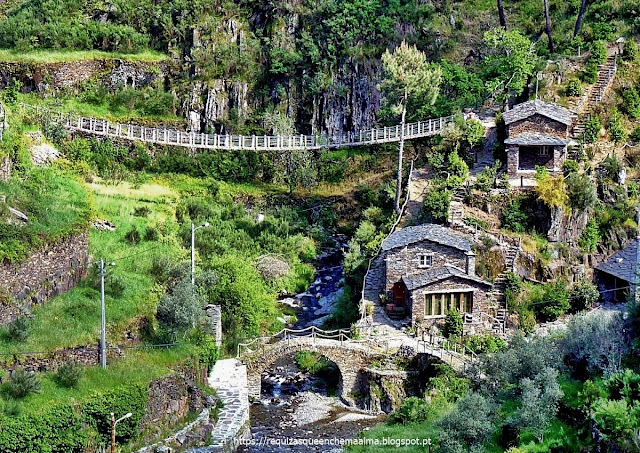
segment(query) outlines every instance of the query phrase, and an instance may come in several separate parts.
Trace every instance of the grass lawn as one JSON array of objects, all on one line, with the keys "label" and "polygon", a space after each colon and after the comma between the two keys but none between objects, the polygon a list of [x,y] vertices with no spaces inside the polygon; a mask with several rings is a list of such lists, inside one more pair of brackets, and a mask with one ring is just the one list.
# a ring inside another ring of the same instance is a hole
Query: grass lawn
[{"label": "grass lawn", "polygon": [[[77,387],[73,388],[62,387],[55,382],[55,373],[38,373],[41,380],[41,392],[30,394],[23,399],[19,401],[21,412],[27,414],[37,414],[59,404],[72,404],[84,401],[96,394],[124,385],[137,384],[145,384],[154,379],[171,373],[172,367],[184,360],[194,348],[189,345],[181,345],[170,349],[126,350],[125,357],[107,365],[106,370],[96,366],[83,368],[83,373]],[[6,401],[11,398],[3,394],[2,399]]]},{"label": "grass lawn", "polygon": [[[128,183],[109,185],[98,182],[88,186],[94,197],[98,218],[111,221],[116,227],[115,232],[90,229],[90,253],[95,262],[103,257],[107,263],[116,262],[115,266],[109,268],[106,280],[106,313],[108,329],[108,341],[119,343],[131,325],[147,315],[153,315],[159,295],[154,289],[155,282],[149,272],[154,254],[163,254],[179,260],[187,260],[187,251],[176,241],[175,234],[178,229],[174,214],[175,204],[179,194],[166,186],[153,183],[135,187]],[[19,343],[10,340],[4,335],[0,336],[0,352],[4,354],[31,351],[37,352],[72,346],[98,342],[100,325],[100,297],[98,288],[94,284],[94,278],[90,277],[68,292],[52,299],[42,306],[33,308],[28,340]],[[135,227],[143,238],[150,225],[159,232],[159,241],[143,241],[132,245],[124,236]],[[124,282],[123,294],[109,294],[113,281]],[[149,210],[146,217],[133,215],[136,208]]]},{"label": "grass lawn", "polygon": [[[143,112],[124,104],[117,104],[110,102],[108,98],[99,103],[89,102],[77,97],[67,97],[62,94],[54,97],[48,97],[44,98],[40,95],[36,93],[20,93],[18,96],[18,101],[25,104],[47,108],[57,112],[71,113],[82,116],[103,119],[113,122],[118,122],[123,123],[132,122],[144,124],[150,126],[161,124],[171,127],[183,129],[186,123],[185,119],[179,116],[173,114],[159,115],[155,115]],[[136,102],[140,103],[143,101],[139,100]]]},{"label": "grass lawn", "polygon": [[0,49],[0,62],[35,63],[52,63],[69,62],[102,59],[121,59],[127,61],[160,62],[168,59],[167,55],[162,53],[149,50],[133,54],[115,53],[93,50],[82,51],[62,50],[36,50],[25,52],[21,52],[14,49]]}]

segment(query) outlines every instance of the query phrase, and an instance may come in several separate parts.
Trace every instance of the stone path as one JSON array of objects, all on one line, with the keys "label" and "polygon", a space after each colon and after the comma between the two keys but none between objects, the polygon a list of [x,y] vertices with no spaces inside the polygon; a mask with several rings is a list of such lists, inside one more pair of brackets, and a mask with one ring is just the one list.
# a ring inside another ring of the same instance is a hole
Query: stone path
[{"label": "stone path", "polygon": [[188,453],[216,453],[221,452],[228,453],[236,451],[239,440],[250,435],[248,388],[246,366],[236,359],[225,359],[216,362],[208,380],[210,386],[215,389],[224,406],[220,411],[218,420],[211,434],[211,446],[188,450]]},{"label": "stone path", "polygon": [[431,172],[424,168],[419,169],[414,169],[411,174],[409,180],[409,199],[402,219],[399,224],[398,229],[409,225],[418,223],[419,214],[426,194],[427,193],[431,176]]}]

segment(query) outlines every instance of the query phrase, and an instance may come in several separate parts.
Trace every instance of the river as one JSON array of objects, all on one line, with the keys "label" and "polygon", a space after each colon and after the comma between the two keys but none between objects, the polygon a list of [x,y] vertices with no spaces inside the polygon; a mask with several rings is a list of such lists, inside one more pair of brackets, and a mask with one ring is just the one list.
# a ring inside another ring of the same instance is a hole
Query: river
[{"label": "river", "polygon": [[[304,373],[298,368],[293,357],[289,357],[274,364],[268,372],[263,374],[261,400],[250,408],[252,438],[256,445],[241,447],[240,452],[260,452],[269,453],[314,451],[319,452],[339,452],[343,449],[335,444],[345,439],[352,439],[359,433],[384,420],[386,415],[373,415],[345,406],[335,394],[335,389],[326,383],[332,380],[321,378]],[[331,312],[332,305],[341,292],[344,284],[342,263],[343,259],[342,248],[323,253],[317,260],[315,280],[304,293],[282,300],[283,304],[296,309],[297,320],[293,328],[300,329],[313,325],[320,326]],[[324,445],[306,445],[323,441]],[[337,381],[337,376],[329,376],[333,381]],[[344,248],[346,240],[339,244]]]}]

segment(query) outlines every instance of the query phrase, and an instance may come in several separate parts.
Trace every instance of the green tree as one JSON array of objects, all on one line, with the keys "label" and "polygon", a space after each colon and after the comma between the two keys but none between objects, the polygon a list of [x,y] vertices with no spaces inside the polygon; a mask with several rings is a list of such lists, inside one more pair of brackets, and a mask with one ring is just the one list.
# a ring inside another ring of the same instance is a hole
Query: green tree
[{"label": "green tree", "polygon": [[442,438],[450,438],[468,448],[482,445],[490,436],[493,432],[495,428],[493,421],[493,416],[495,412],[493,405],[486,397],[478,393],[470,392],[464,397],[460,399],[454,409],[438,423],[444,432]]},{"label": "green tree", "polygon": [[582,279],[571,288],[569,299],[572,312],[577,312],[590,309],[599,298],[599,292],[593,283],[586,279]]},{"label": "green tree", "polygon": [[488,54],[483,63],[483,71],[485,76],[487,91],[495,96],[503,93],[498,97],[505,98],[511,93],[519,96],[523,91],[529,78],[533,73],[536,62],[534,46],[529,39],[516,29],[507,31],[503,28],[496,28],[484,33],[484,43],[488,46]]},{"label": "green tree", "polygon": [[586,226],[583,230],[578,240],[578,244],[581,250],[586,253],[592,253],[596,251],[597,245],[601,242],[602,238],[599,227],[599,224],[597,218],[590,218],[588,221]]},{"label": "green tree", "polygon": [[520,383],[521,394],[520,401],[520,406],[516,414],[515,418],[519,426],[524,429],[530,430],[541,443],[544,439],[544,432],[553,419],[557,412],[559,400],[563,397],[563,393],[558,383],[558,371],[552,368],[548,367],[542,370],[534,379],[524,378]]},{"label": "green tree", "polygon": [[598,199],[595,185],[591,180],[587,174],[574,172],[567,176],[566,181],[566,185],[569,204],[570,207],[578,211],[584,211],[594,209]]},{"label": "green tree", "polygon": [[611,109],[609,118],[607,122],[607,127],[609,131],[610,136],[613,142],[617,144],[625,141],[627,136],[627,131],[624,126],[620,112],[615,107]]},{"label": "green tree", "polygon": [[392,107],[393,112],[401,115],[401,131],[398,155],[398,168],[396,194],[394,205],[396,213],[400,214],[400,202],[402,187],[402,173],[406,112],[409,99],[419,95],[427,104],[433,105],[438,95],[442,72],[438,66],[430,66],[427,62],[425,55],[414,46],[409,45],[404,41],[392,52],[386,51],[382,57],[382,61],[385,74],[381,87]]},{"label": "green tree", "polygon": [[156,317],[161,325],[175,336],[180,333],[184,334],[189,329],[195,327],[198,322],[204,315],[202,308],[203,303],[196,290],[192,284],[189,278],[183,278],[175,284],[171,290],[161,298],[158,305]]},{"label": "green tree", "polygon": [[539,199],[552,208],[566,208],[569,202],[569,198],[567,192],[567,185],[562,175],[552,176],[545,167],[537,166],[536,169],[536,180],[537,184],[535,189]]},{"label": "green tree", "polygon": [[8,385],[9,394],[15,398],[22,398],[31,393],[39,393],[41,386],[40,380],[34,372],[29,372],[23,369],[18,369],[11,374]]}]

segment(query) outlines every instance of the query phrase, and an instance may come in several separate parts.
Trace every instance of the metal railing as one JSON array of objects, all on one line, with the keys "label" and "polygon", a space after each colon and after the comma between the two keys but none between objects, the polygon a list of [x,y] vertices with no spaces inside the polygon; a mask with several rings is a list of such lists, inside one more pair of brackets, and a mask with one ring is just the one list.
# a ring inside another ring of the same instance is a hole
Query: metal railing
[{"label": "metal railing", "polygon": [[[341,134],[291,135],[263,136],[255,135],[224,135],[189,132],[167,128],[146,127],[141,125],[114,123],[104,120],[51,110],[25,104],[20,104],[24,107],[58,117],[67,129],[78,131],[94,135],[195,149],[246,150],[291,150],[332,148],[367,145],[394,142],[401,140],[402,132],[401,125],[374,128]],[[404,124],[404,139],[408,140],[436,135],[454,120],[454,115],[440,118]]]},{"label": "metal railing", "polygon": [[[463,344],[457,343],[436,335],[423,334],[422,339],[417,340],[417,348],[415,352],[429,354],[439,358],[444,362],[449,364],[453,367],[460,364],[463,371],[466,371],[466,367],[478,361],[478,357],[476,353]],[[459,362],[458,364],[454,362]]]},{"label": "metal railing", "polygon": [[313,326],[302,329],[292,329],[286,328],[270,336],[258,337],[246,343],[239,343],[237,346],[237,357],[247,354],[251,354],[260,350],[264,350],[267,345],[272,345],[281,342],[289,342],[293,340],[301,338],[310,339],[314,341],[317,339],[334,340],[342,344],[346,342],[355,343],[359,343],[366,342],[366,340],[356,340],[351,338],[351,331],[347,329],[325,330]]}]

